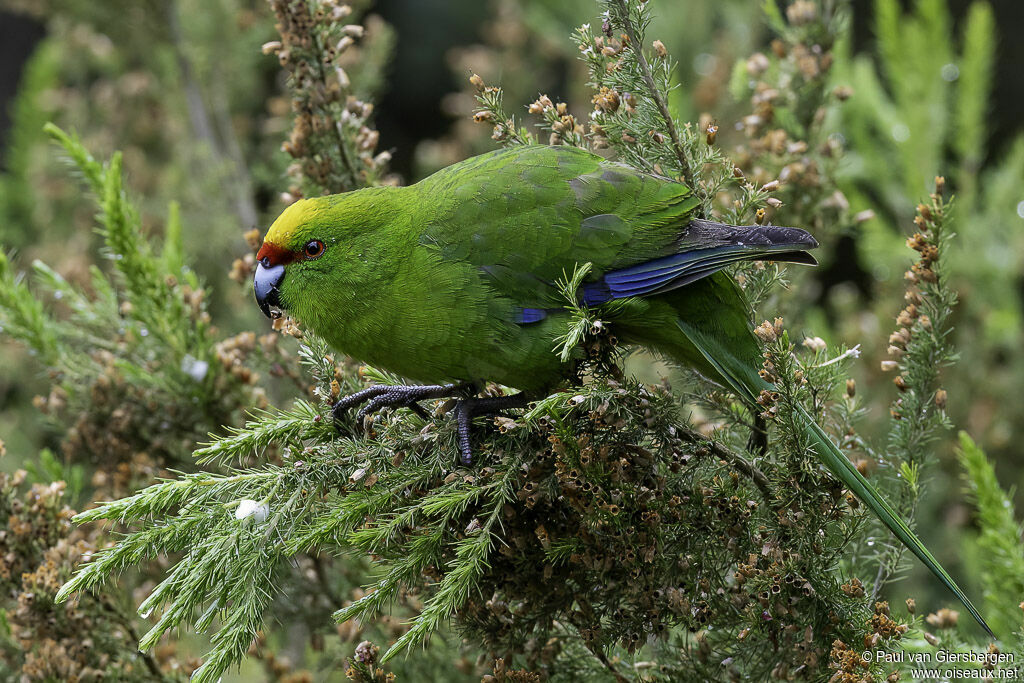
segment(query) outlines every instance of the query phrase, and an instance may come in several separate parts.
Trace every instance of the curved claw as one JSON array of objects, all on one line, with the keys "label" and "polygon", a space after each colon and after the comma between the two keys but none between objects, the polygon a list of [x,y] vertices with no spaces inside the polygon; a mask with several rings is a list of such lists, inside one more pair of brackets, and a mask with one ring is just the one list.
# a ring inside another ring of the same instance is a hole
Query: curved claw
[{"label": "curved claw", "polygon": [[342,414],[345,410],[365,402],[378,396],[386,391],[389,387],[385,385],[376,385],[341,398],[333,405],[331,410],[335,423],[340,422]]},{"label": "curved claw", "polygon": [[465,386],[454,384],[444,385],[418,385],[414,386],[398,385],[376,385],[341,398],[332,407],[332,415],[337,426],[342,422],[342,416],[345,411],[361,404],[368,403],[359,410],[356,416],[357,423],[361,424],[367,415],[385,408],[408,407],[425,419],[429,418],[428,414],[417,402],[421,400],[446,397],[460,392]]},{"label": "curved claw", "polygon": [[[473,389],[471,385],[458,384],[409,386],[403,385],[376,385],[339,399],[332,407],[332,414],[336,425],[340,428],[343,413],[348,409],[366,403],[356,414],[357,424],[362,424],[366,416],[385,408],[409,408],[425,419],[429,419],[429,413],[417,402],[423,400],[450,397]],[[473,417],[497,413],[503,410],[527,407],[528,400],[523,393],[508,396],[477,398],[464,398],[457,403],[455,410],[457,425],[457,439],[461,463],[467,467],[472,464],[470,438]]]}]

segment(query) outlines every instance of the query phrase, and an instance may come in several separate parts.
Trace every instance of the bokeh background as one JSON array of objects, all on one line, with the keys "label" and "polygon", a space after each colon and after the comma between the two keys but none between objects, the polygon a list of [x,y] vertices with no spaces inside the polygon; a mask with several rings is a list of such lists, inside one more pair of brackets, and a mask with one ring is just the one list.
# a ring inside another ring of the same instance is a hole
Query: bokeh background
[{"label": "bokeh background", "polygon": [[[906,3],[858,0],[850,4],[848,28],[834,52],[833,87],[850,89],[843,106],[830,109],[827,127],[844,148],[835,170],[835,206],[874,213],[830,239],[806,285],[811,293],[805,332],[851,346],[869,341],[852,372],[872,412],[884,413],[893,397],[891,378],[878,370],[886,349],[879,345],[902,305],[903,274],[913,258],[902,244],[913,231],[914,206],[931,190],[934,175],[945,175],[957,198],[951,281],[960,294],[953,335],[960,362],[945,370],[949,417],[985,448],[1005,489],[1020,488],[1024,475],[1024,88],[1024,4],[1011,0],[912,0]],[[266,227],[283,207],[289,157],[280,149],[292,123],[281,67],[259,47],[276,38],[271,11],[259,0],[0,0],[0,244],[21,268],[40,258],[73,282],[86,283],[90,266],[103,263],[91,205],[83,199],[79,183],[41,129],[46,120],[75,131],[100,159],[122,149],[128,189],[150,234],[161,235],[170,201],[179,202],[188,260],[207,284],[211,319],[226,335],[268,328],[245,287],[227,278],[233,261],[249,251],[243,234]],[[354,3],[368,34],[351,68],[361,98],[376,102],[373,118],[396,182],[409,183],[459,159],[494,148],[490,127],[473,123],[472,72],[504,88],[506,106],[518,114],[542,92],[582,113],[591,108],[584,67],[569,36],[584,21],[599,22],[593,0],[384,0]],[[721,146],[743,145],[742,118],[750,112],[743,86],[752,56],[770,50],[771,35],[760,4],[743,0],[658,2],[649,35],[660,39],[679,63],[672,107],[684,120],[719,120]],[[9,455],[0,460],[0,469],[9,473],[37,462],[36,454],[49,448],[60,467],[81,466],[87,482],[96,463],[61,463],[63,432],[58,421],[37,409],[51,390],[50,380],[25,350],[0,338],[0,436]],[[923,530],[925,542],[941,540],[943,561],[969,574],[970,558],[961,557],[959,540],[974,524],[963,497],[952,432],[930,446],[939,454],[918,517],[936,521]],[[268,380],[272,398],[287,391]],[[786,224],[785,206],[772,219]]]}]

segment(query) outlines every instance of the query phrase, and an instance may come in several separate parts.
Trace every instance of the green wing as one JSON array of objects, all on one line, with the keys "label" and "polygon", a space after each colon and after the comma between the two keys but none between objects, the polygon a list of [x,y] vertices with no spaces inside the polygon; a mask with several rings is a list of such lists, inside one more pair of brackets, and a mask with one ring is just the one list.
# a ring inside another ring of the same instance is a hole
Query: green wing
[{"label": "green wing", "polygon": [[498,290],[525,305],[542,305],[555,294],[551,284],[579,263],[591,262],[593,279],[606,271],[675,253],[680,248],[679,236],[699,203],[686,185],[636,171],[576,148],[533,145],[507,149],[476,157],[439,172],[416,185],[425,208],[420,243],[437,250],[443,259],[465,261],[479,268]]},{"label": "green wing", "polygon": [[732,226],[692,219],[699,202],[686,185],[618,164],[574,147],[520,146],[477,157],[443,170],[416,186],[425,219],[418,222],[420,244],[439,252],[441,259],[474,265],[491,287],[521,306],[542,308],[558,304],[553,283],[577,265],[590,262],[592,266],[582,297],[591,305],[617,298],[660,294],[704,278],[737,260],[768,259],[815,263],[803,250],[818,246],[806,231],[772,226]]}]

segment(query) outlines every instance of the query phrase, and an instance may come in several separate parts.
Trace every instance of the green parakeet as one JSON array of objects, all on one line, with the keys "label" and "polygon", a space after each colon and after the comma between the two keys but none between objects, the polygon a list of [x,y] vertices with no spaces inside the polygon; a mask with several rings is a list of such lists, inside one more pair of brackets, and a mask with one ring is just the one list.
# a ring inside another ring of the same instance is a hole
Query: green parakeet
[{"label": "green parakeet", "polygon": [[[457,408],[460,450],[469,463],[469,423],[473,414],[525,403],[524,395],[539,394],[561,383],[570,370],[552,350],[567,327],[567,314],[555,283],[578,265],[593,264],[578,296],[589,307],[629,297],[634,305],[616,308],[617,314],[602,317],[624,343],[643,346],[694,368],[752,405],[761,391],[772,387],[759,376],[763,352],[752,332],[742,292],[722,268],[741,260],[778,260],[814,264],[806,250],[818,245],[804,230],[770,226],[736,227],[694,218],[699,202],[685,184],[638,171],[573,147],[518,146],[478,156],[444,169],[412,186],[367,189],[295,202],[273,223],[259,252],[254,285],[257,301],[268,316],[273,306],[285,309],[343,353],[428,385],[409,387],[373,387],[338,401],[334,413],[367,402],[360,415],[389,405],[423,410],[415,401],[449,395],[491,380],[523,391],[505,400],[465,398]],[[824,465],[851,491],[950,589],[988,632],[992,633],[968,598],[904,522],[808,415],[806,432]]]}]

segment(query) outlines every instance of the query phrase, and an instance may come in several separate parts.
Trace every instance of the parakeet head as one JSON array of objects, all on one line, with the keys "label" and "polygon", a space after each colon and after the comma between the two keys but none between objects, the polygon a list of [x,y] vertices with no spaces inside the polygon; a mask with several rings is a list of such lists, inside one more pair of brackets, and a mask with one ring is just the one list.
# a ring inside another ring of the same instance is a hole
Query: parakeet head
[{"label": "parakeet head", "polygon": [[317,262],[335,242],[323,220],[323,212],[329,207],[321,200],[299,200],[288,207],[271,226],[257,255],[257,266],[254,278],[254,289],[256,301],[265,315],[269,317],[278,317],[273,309],[287,307],[287,295],[282,295],[287,274],[293,279],[308,271],[317,269]]},{"label": "parakeet head", "polygon": [[272,224],[257,255],[257,265],[254,281],[255,298],[264,314],[270,317],[279,317],[274,309],[287,309],[300,320],[308,318],[318,310],[341,305],[340,295],[367,280],[367,271],[376,268],[367,257],[369,244],[380,242],[380,231],[394,224],[399,211],[396,207],[397,188],[372,188],[334,195],[300,200],[289,206]]}]

